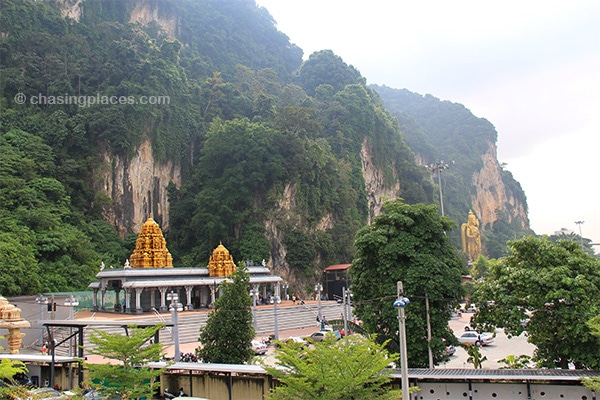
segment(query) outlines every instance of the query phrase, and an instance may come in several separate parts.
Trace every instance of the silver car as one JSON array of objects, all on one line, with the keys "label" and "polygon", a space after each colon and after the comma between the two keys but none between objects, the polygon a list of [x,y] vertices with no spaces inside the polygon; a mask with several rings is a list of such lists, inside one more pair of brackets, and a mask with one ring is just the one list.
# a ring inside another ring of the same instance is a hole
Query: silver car
[{"label": "silver car", "polygon": [[459,343],[464,344],[479,345],[483,346],[491,344],[494,340],[494,335],[490,333],[486,332],[479,333],[475,331],[467,331],[462,333],[458,338]]}]

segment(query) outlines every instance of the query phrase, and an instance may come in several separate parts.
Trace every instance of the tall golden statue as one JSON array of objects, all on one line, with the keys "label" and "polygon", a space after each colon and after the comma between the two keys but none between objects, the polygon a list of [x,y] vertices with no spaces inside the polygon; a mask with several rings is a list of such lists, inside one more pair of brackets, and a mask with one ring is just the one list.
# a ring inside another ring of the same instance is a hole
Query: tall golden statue
[{"label": "tall golden statue", "polygon": [[171,255],[166,246],[166,241],[158,224],[150,217],[142,226],[136,242],[135,250],[130,257],[129,263],[125,267],[138,268],[173,268],[173,260]]},{"label": "tall golden statue", "polygon": [[463,223],[461,227],[462,247],[464,252],[468,253],[469,257],[471,261],[475,261],[481,252],[481,236],[479,228],[479,222],[473,212],[469,211],[468,219],[467,223]]}]

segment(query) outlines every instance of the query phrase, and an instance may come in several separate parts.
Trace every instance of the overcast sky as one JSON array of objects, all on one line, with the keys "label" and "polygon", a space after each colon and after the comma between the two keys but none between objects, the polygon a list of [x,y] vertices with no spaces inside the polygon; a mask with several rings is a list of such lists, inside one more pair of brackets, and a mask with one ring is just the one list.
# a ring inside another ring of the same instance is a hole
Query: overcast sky
[{"label": "overcast sky", "polygon": [[[422,0],[416,1],[394,0],[256,0],[259,5],[267,8],[276,21],[278,29],[286,34],[292,42],[304,50],[305,59],[314,51],[329,49],[360,71],[369,84],[378,84],[425,94],[463,104],[477,116],[488,119],[498,130],[498,156],[521,184],[527,196],[532,230],[539,234],[550,234],[565,227],[578,233],[580,228],[584,237],[600,243],[600,0],[541,1]],[[574,221],[585,221],[580,227]]]}]

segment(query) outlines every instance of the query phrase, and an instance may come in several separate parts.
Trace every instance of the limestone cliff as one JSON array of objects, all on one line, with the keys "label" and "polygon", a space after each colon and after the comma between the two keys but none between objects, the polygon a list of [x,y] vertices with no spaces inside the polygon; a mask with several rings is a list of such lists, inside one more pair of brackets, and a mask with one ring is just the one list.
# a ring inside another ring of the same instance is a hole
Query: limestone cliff
[{"label": "limestone cliff", "polygon": [[373,218],[381,214],[383,203],[385,198],[394,199],[397,197],[400,191],[400,182],[396,181],[393,187],[387,187],[385,177],[382,171],[374,165],[373,158],[373,150],[366,137],[362,144],[360,156],[361,156],[362,171],[365,183],[365,187],[369,210],[368,221],[369,225]]},{"label": "limestone cliff", "polygon": [[155,3],[143,0],[136,1],[135,6],[130,16],[130,22],[135,23],[139,23],[144,26],[149,24],[150,22],[154,22],[158,24],[169,39],[176,39],[176,30],[178,25],[178,21],[176,17],[168,17],[160,15],[158,8]]},{"label": "limestone cliff", "polygon": [[501,176],[502,172],[501,168],[497,159],[496,148],[495,144],[490,143],[488,149],[482,156],[483,166],[480,171],[475,172],[472,177],[473,192],[471,196],[473,211],[479,219],[481,223],[482,230],[493,227],[494,222],[498,220],[498,211],[503,211],[510,223],[516,220],[524,231],[529,228],[529,223],[527,213],[527,207],[505,184]]},{"label": "limestone cliff", "polygon": [[98,189],[107,194],[112,201],[113,206],[105,209],[104,218],[116,227],[122,237],[127,233],[139,232],[141,226],[151,214],[165,232],[169,227],[169,213],[168,198],[166,188],[172,181],[178,188],[181,182],[181,171],[180,166],[171,161],[161,162],[155,161],[150,140],[146,140],[141,145],[133,157],[108,155],[108,153],[103,154],[104,161],[97,174],[101,177],[101,185]]}]

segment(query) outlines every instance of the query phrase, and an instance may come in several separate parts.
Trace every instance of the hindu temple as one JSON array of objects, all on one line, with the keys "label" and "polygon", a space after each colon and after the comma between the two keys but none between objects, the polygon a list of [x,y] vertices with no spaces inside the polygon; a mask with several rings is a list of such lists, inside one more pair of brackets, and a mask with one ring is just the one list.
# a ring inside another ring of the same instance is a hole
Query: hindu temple
[{"label": "hindu temple", "polygon": [[[93,310],[98,311],[122,311],[132,313],[155,311],[163,312],[168,311],[167,295],[172,292],[176,293],[186,310],[191,310],[210,307],[219,294],[219,285],[236,270],[236,265],[232,256],[221,242],[213,251],[207,265],[188,268],[173,266],[173,258],[168,250],[166,241],[159,225],[150,217],[141,227],[136,243],[135,250],[121,268],[101,268],[94,281],[89,286],[93,291]],[[279,296],[280,285],[282,278],[272,274],[265,264],[257,265],[251,264],[247,266],[253,293],[260,293],[261,289],[265,298],[269,284],[275,296]],[[115,291],[115,304],[106,304],[106,291]]]},{"label": "hindu temple", "polygon": [[9,303],[7,299],[0,295],[0,328],[8,329],[9,333],[5,336],[8,342],[8,347],[10,354],[19,354],[19,350],[21,346],[22,340],[26,333],[21,333],[21,329],[28,328],[30,327],[30,323],[21,317],[21,309]]}]

